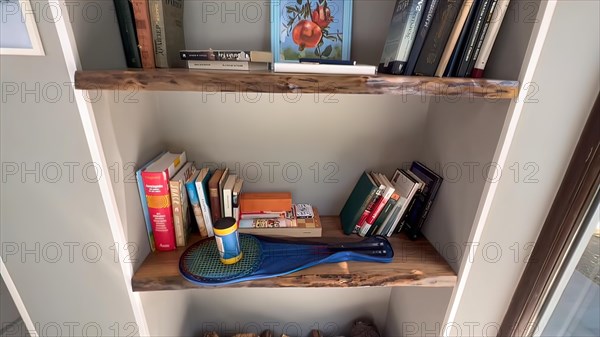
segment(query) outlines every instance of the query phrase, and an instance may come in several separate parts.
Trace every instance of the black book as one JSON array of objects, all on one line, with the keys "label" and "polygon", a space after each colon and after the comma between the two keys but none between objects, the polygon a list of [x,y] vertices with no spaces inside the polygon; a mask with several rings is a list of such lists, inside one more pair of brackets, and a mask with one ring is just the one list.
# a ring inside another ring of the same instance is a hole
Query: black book
[{"label": "black book", "polygon": [[132,3],[128,0],[114,0],[115,10],[119,26],[127,67],[132,68],[141,68],[142,66],[140,53],[138,48],[138,44],[134,21]]},{"label": "black book", "polygon": [[419,57],[413,74],[427,76],[434,76],[436,71],[453,26],[460,10],[463,0],[441,0],[435,13],[431,28],[427,36],[422,50]]},{"label": "black book", "polygon": [[428,168],[423,164],[417,161],[414,161],[409,170],[425,183],[419,195],[414,197],[407,216],[405,218],[402,225],[402,231],[406,233],[409,238],[413,240],[418,238],[421,234],[421,229],[427,217],[438,192],[442,182],[443,178]]},{"label": "black book", "polygon": [[484,0],[480,2],[480,3],[473,23],[469,33],[469,37],[464,47],[462,55],[458,66],[455,75],[458,77],[465,77],[467,74],[469,63],[475,51],[477,41],[485,23],[487,13],[490,6],[492,0]]},{"label": "black book", "polygon": [[477,14],[477,10],[482,1],[483,0],[474,0],[475,2],[472,6],[468,14],[467,18],[463,27],[460,34],[455,47],[451,55],[450,59],[443,76],[452,77],[456,76],[456,72],[464,49],[464,47],[467,42],[470,30]]},{"label": "black book", "polygon": [[423,47],[426,37],[430,29],[437,8],[440,0],[429,0],[423,12],[423,16],[410,52],[408,60],[406,64],[404,74],[407,75],[413,75],[416,64],[419,56]]},{"label": "black book", "polygon": [[475,64],[479,55],[479,53],[486,35],[491,21],[495,10],[497,6],[498,0],[492,0],[486,16],[485,22],[483,27],[479,35],[473,55],[470,60],[468,65],[466,75],[464,76],[470,77]]}]

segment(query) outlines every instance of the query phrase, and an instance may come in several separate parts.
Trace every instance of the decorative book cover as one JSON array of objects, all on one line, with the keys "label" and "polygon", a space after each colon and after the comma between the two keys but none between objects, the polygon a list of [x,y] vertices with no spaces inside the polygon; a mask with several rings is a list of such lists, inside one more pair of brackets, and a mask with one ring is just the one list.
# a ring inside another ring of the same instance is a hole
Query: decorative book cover
[{"label": "decorative book cover", "polygon": [[174,228],[173,215],[171,205],[171,199],[169,187],[169,181],[177,170],[179,170],[185,163],[187,159],[184,152],[180,154],[174,153],[166,153],[142,172],[145,193],[155,241],[155,246],[157,250],[166,251],[176,249],[175,233]]},{"label": "decorative book cover", "polygon": [[184,183],[191,178],[196,171],[192,161],[185,164],[169,182],[171,197],[176,242],[177,246],[185,246],[191,229],[190,222],[191,221],[189,212],[187,191]]}]

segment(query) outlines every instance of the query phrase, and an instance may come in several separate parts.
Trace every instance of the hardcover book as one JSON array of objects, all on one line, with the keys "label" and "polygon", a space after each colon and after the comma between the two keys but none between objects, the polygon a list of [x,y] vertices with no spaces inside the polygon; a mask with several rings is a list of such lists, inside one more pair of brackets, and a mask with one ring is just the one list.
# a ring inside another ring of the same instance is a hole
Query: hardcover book
[{"label": "hardcover book", "polygon": [[136,178],[140,200],[148,235],[149,242],[151,251],[155,251],[155,245],[151,221],[148,209],[148,206],[142,178],[142,172],[150,165],[161,157],[165,152],[163,152],[157,156],[136,171]]},{"label": "hardcover book", "polygon": [[456,76],[456,72],[462,56],[463,51],[467,42],[471,28],[477,14],[477,10],[480,4],[484,0],[473,0],[469,12],[460,32],[458,39],[449,59],[448,64],[444,71],[443,76],[447,76],[452,77]]},{"label": "hardcover book", "polygon": [[263,63],[243,61],[204,61],[190,60],[186,62],[189,69],[219,70],[248,71],[265,71],[269,70],[269,63]]},{"label": "hardcover book", "polygon": [[180,51],[180,56],[182,60],[214,61],[231,61],[254,62],[273,63],[273,57],[271,52],[263,51],[252,51],[230,50],[211,50],[184,50]]},{"label": "hardcover book", "polygon": [[407,61],[405,66],[404,75],[413,75],[414,71],[417,61],[422,49],[426,38],[429,31],[436,11],[440,0],[428,0],[426,6],[423,11],[423,16],[420,23],[416,36]]},{"label": "hardcover book", "polygon": [[141,60],[142,68],[147,69],[155,68],[153,40],[150,17],[148,0],[130,0],[132,4],[135,21],[135,30],[137,35],[137,39]]},{"label": "hardcover book", "polygon": [[412,239],[416,239],[420,235],[421,229],[426,219],[438,192],[443,180],[443,178],[428,168],[423,164],[417,161],[412,163],[409,171],[413,173],[423,181],[425,185],[420,193],[422,197],[415,200],[415,202],[409,211],[409,215],[405,220],[403,226],[403,231]]},{"label": "hardcover book", "polygon": [[219,182],[221,179],[225,170],[221,169],[217,169],[213,174],[208,183],[209,195],[211,215],[212,223],[214,223],[221,218],[221,206],[219,188]]},{"label": "hardcover book", "polygon": [[395,203],[398,211],[392,219],[386,232],[382,233],[390,237],[395,232],[411,203],[414,196],[421,187],[421,183],[416,180],[409,174],[406,171],[397,169],[394,174],[391,180],[392,184],[394,184],[396,190],[400,196],[399,202]]},{"label": "hardcover book", "polygon": [[220,218],[224,217],[225,212],[224,208],[225,206],[223,200],[223,190],[225,183],[227,180],[229,176],[229,169],[225,168],[218,182],[218,190],[220,206]]},{"label": "hardcover book", "polygon": [[473,55],[470,60],[466,71],[465,76],[469,76],[473,70],[479,54],[481,49],[488,30],[491,25],[492,17],[498,4],[498,0],[492,0],[482,29],[477,40]]},{"label": "hardcover book", "polygon": [[379,183],[383,187],[383,191],[380,197],[374,205],[372,211],[367,217],[363,224],[361,225],[359,233],[360,236],[366,236],[387,203],[389,199],[393,194],[395,189],[389,180],[383,175],[379,173],[373,173],[372,175],[373,179]]},{"label": "hardcover book", "polygon": [[492,20],[484,39],[471,75],[474,78],[481,78],[489,57],[501,25],[508,8],[510,0],[500,0],[494,12]]},{"label": "hardcover book", "polygon": [[114,0],[115,11],[119,25],[120,33],[126,59],[127,68],[140,68],[143,66],[138,48],[138,43],[134,21],[133,7],[130,1]]},{"label": "hardcover book", "polygon": [[232,198],[233,216],[235,219],[239,221],[240,217],[240,209],[239,200],[240,198],[244,180],[243,179],[238,177],[235,183],[232,193]]},{"label": "hardcover book", "polygon": [[461,32],[466,26],[467,20],[473,6],[474,0],[464,0],[461,10],[454,25],[451,33],[448,40],[441,57],[440,62],[435,73],[435,77],[442,77],[447,68],[452,54],[457,45]]},{"label": "hardcover book", "polygon": [[292,209],[292,196],[290,192],[262,192],[258,193],[242,193],[240,200],[240,206],[242,214],[272,212],[277,213],[282,212],[286,212]]},{"label": "hardcover book", "polygon": [[379,187],[373,180],[369,174],[365,171],[363,172],[343,207],[339,215],[342,228],[344,234],[348,235],[352,234],[360,218],[374,196]]},{"label": "hardcover book", "polygon": [[492,0],[482,0],[479,4],[475,15],[473,23],[470,30],[468,39],[467,40],[455,74],[458,77],[464,77],[467,75],[468,67],[476,47],[477,42],[482,29],[485,24],[486,17]]},{"label": "hardcover book", "polygon": [[[279,221],[280,226],[275,226],[276,221],[270,221],[274,219],[267,219],[255,221],[253,220],[244,220],[240,221],[240,225],[239,232],[248,234],[279,237],[322,237],[322,227],[318,211],[315,206],[313,208],[314,216],[311,218],[295,218],[291,219],[287,218],[282,219],[286,221]],[[281,226],[282,222],[286,225]]]},{"label": "hardcover book", "polygon": [[414,74],[418,75],[427,76],[434,76],[436,71],[453,26],[460,10],[463,0],[441,0],[436,11],[433,22],[416,65]]},{"label": "hardcover book", "polygon": [[155,63],[157,68],[166,68],[185,67],[185,62],[180,59],[179,51],[185,49],[185,42],[183,24],[183,16],[184,0],[149,0],[150,13],[154,43]]},{"label": "hardcover book", "polygon": [[191,221],[189,212],[187,191],[184,183],[189,180],[193,176],[196,171],[193,162],[188,162],[181,168],[169,182],[173,215],[173,219],[174,225],[176,242],[177,246],[185,246],[187,242],[189,234],[191,230],[190,221]]},{"label": "hardcover book", "polygon": [[177,171],[184,165],[187,160],[185,153],[173,153],[167,152],[145,169],[142,173],[142,178],[144,185],[144,189],[147,201],[148,209],[155,241],[155,246],[157,250],[166,251],[176,249],[175,233],[169,186],[169,181]]},{"label": "hardcover book", "polygon": [[408,60],[414,40],[416,36],[423,13],[426,1],[424,0],[397,0],[396,5],[385,44],[378,71],[391,74],[403,74],[405,65]]},{"label": "hardcover book", "polygon": [[223,190],[223,200],[222,200],[224,207],[224,217],[233,217],[233,205],[232,201],[233,195],[233,191],[237,178],[237,174],[231,174],[227,179],[224,185]]}]

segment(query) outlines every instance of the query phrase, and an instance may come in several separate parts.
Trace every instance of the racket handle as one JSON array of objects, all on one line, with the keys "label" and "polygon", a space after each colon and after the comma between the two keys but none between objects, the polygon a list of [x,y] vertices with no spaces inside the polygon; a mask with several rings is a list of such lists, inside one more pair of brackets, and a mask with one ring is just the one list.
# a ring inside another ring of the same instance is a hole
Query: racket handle
[{"label": "racket handle", "polygon": [[344,250],[367,250],[376,248],[380,248],[385,246],[385,242],[357,242],[353,243],[343,243],[330,245],[327,247],[331,250],[337,251]]}]

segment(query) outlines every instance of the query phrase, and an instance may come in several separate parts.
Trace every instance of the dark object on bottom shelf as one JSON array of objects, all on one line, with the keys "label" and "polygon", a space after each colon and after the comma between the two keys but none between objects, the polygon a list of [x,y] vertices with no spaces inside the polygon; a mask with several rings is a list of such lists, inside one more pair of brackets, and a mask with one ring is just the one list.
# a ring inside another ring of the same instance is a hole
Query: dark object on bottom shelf
[{"label": "dark object on bottom shelf", "polygon": [[222,264],[219,259],[217,244],[214,238],[206,238],[190,246],[181,256],[179,263],[179,271],[185,279],[193,283],[204,286],[216,286],[285,275],[323,263],[336,263],[346,261],[356,261],[388,263],[392,261],[394,254],[392,246],[384,236],[376,236],[365,239],[359,242],[334,244],[326,244],[314,242],[296,242],[288,240],[248,235],[240,235],[240,241],[243,254],[243,258],[236,264],[228,265]]},{"label": "dark object on bottom shelf", "polygon": [[366,321],[356,320],[352,328],[350,337],[381,337],[376,326],[370,322]]}]

